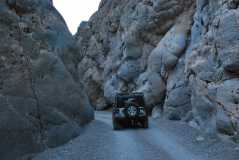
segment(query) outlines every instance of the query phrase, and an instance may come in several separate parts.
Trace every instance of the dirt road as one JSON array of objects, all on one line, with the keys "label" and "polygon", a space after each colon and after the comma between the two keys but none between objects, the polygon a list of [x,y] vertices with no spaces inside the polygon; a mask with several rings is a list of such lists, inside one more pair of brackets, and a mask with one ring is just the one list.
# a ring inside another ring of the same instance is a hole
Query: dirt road
[{"label": "dirt road", "polygon": [[228,141],[224,141],[204,135],[192,128],[182,123],[178,122],[162,121],[163,120],[158,121],[150,119],[150,125],[149,129],[127,129],[119,131],[112,131],[111,113],[107,112],[96,112],[96,118],[90,125],[86,127],[82,135],[65,145],[58,148],[48,150],[34,158],[34,160],[109,160],[239,160],[239,146],[236,145]]}]

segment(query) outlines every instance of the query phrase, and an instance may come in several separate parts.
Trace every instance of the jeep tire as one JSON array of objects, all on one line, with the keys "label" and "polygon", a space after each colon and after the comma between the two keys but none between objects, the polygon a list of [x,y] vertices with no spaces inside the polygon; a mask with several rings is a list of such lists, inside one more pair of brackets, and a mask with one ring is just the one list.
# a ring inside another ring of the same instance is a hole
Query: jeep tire
[{"label": "jeep tire", "polygon": [[143,128],[147,129],[148,127],[148,118],[146,118],[142,123]]},{"label": "jeep tire", "polygon": [[113,130],[118,130],[122,129],[122,128],[116,120],[113,120]]}]

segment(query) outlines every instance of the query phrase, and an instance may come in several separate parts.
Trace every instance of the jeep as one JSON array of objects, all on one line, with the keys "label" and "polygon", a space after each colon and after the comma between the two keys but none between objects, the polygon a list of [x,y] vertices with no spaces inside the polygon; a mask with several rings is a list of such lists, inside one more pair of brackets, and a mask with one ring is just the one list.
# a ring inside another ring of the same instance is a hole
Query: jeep
[{"label": "jeep", "polygon": [[115,130],[119,130],[125,127],[137,127],[139,126],[144,128],[148,128],[148,115],[145,106],[144,96],[143,93],[134,93],[130,94],[122,93],[117,93],[115,97],[115,102],[113,106],[112,116],[113,122],[113,129]]}]

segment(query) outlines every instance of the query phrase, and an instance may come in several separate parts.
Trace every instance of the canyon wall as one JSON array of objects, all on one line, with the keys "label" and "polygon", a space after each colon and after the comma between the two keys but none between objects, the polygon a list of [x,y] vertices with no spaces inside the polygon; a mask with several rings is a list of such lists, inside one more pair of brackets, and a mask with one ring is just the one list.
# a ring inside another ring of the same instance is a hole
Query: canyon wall
[{"label": "canyon wall", "polygon": [[187,122],[192,126],[208,133],[213,134],[217,132],[233,136],[236,136],[238,130],[239,114],[239,67],[238,38],[239,34],[238,17],[239,13],[237,0],[199,0],[195,1],[191,0],[102,0],[98,10],[91,18],[88,22],[82,22],[75,37],[78,46],[81,46],[79,51],[84,58],[78,63],[78,74],[82,76],[86,89],[92,103],[97,110],[101,110],[111,106],[114,100],[114,95],[118,92],[126,92],[139,91],[144,93],[148,110],[151,111],[154,117],[161,117],[173,120],[179,120]]},{"label": "canyon wall", "polygon": [[0,138],[0,159],[5,159],[10,160],[28,153],[33,153],[38,152],[50,147],[55,147],[65,143],[81,133],[82,126],[89,122],[93,119],[93,111],[87,95],[84,91],[84,87],[80,82],[80,78],[77,73],[76,64],[81,58],[72,36],[68,30],[64,20],[54,7],[51,0],[1,0],[0,3]]}]

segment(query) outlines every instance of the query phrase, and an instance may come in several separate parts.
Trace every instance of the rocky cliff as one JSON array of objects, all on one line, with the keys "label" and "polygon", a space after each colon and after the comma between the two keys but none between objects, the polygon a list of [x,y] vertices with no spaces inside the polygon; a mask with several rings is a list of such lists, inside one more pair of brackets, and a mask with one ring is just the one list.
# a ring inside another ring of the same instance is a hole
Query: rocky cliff
[{"label": "rocky cliff", "polygon": [[98,10],[91,18],[88,22],[82,22],[75,37],[78,46],[81,46],[79,51],[84,57],[78,64],[78,74],[82,76],[86,89],[95,108],[100,110],[105,108],[112,104],[115,93],[121,91],[140,91],[144,93],[148,109],[153,111],[153,115],[163,117],[172,120],[181,120],[187,122],[192,126],[212,134],[218,132],[235,136],[238,130],[239,114],[239,59],[238,46],[239,26],[238,22],[239,14],[238,6],[239,2],[235,0],[199,0],[195,1],[191,0],[102,0]]},{"label": "rocky cliff", "polygon": [[81,126],[93,119],[93,111],[83,87],[79,80],[80,78],[77,73],[76,67],[81,58],[72,36],[68,30],[64,21],[60,14],[54,8],[51,0],[0,0],[0,138],[0,159],[5,159],[10,160],[28,153],[32,153],[44,150],[45,148],[58,146],[77,136],[81,131]]}]

